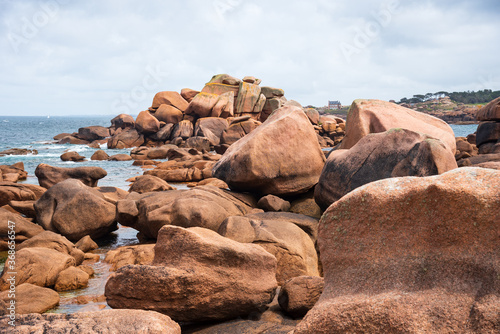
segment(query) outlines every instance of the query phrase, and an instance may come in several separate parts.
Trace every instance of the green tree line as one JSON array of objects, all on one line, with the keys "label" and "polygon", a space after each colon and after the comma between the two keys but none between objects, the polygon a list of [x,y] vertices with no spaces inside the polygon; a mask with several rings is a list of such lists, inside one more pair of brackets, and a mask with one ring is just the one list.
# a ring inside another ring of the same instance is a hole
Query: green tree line
[{"label": "green tree line", "polygon": [[402,98],[399,103],[419,103],[440,98],[447,96],[453,101],[460,103],[469,104],[487,103],[494,99],[500,97],[500,91],[493,91],[489,89],[481,90],[474,92],[476,91],[454,92],[450,93],[445,91],[442,91],[434,93],[428,93],[424,95],[420,94],[415,95],[411,98]]}]

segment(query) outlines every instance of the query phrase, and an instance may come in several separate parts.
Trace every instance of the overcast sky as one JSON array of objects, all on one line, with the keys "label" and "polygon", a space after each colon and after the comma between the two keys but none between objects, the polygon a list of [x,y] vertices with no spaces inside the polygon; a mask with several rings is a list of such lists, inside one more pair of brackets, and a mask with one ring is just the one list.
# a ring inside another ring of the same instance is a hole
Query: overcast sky
[{"label": "overcast sky", "polygon": [[82,1],[56,0],[35,1],[0,0],[0,115],[68,115],[136,113],[149,107],[155,93],[164,90],[179,90],[186,87],[201,90],[213,74],[226,73],[241,78],[249,74],[262,79],[262,85],[283,88],[287,98],[296,100],[303,105],[325,106],[328,100],[339,100],[345,105],[358,98],[396,99],[431,92],[489,89],[500,90],[500,0],[429,0],[407,1],[327,0],[305,1],[267,0],[175,0],[96,0]]}]

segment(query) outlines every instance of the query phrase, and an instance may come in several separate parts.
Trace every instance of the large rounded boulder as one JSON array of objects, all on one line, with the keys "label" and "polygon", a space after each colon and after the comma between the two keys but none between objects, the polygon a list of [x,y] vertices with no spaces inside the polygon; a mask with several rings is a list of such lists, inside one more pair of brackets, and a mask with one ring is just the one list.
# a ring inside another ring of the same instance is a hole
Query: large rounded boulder
[{"label": "large rounded boulder", "polygon": [[69,179],[76,179],[80,181],[84,184],[90,187],[97,187],[98,181],[106,176],[107,172],[103,168],[97,167],[80,167],[70,168],[56,167],[41,163],[37,167],[34,174],[37,176],[40,186],[48,189],[57,183]]},{"label": "large rounded boulder", "polygon": [[392,129],[382,133],[370,134],[364,137],[350,149],[333,151],[329,156],[321,175],[319,182],[315,189],[315,200],[324,211],[329,205],[356,188],[371,182],[386,178],[408,176],[428,176],[440,174],[458,167],[453,153],[442,141],[424,134],[404,129]]},{"label": "large rounded boulder", "polygon": [[118,219],[122,225],[133,227],[138,230],[146,237],[156,240],[159,230],[165,225],[173,225],[185,227],[202,227],[217,231],[221,223],[229,216],[244,215],[250,212],[252,208],[247,204],[236,197],[230,192],[222,190],[212,186],[200,186],[190,190],[173,190],[141,194],[138,198],[129,198],[119,201],[117,205]]},{"label": "large rounded boulder", "polygon": [[43,313],[57,306],[60,300],[59,294],[54,290],[28,283],[24,283],[17,286],[15,292],[15,299],[11,291],[7,290],[0,293],[0,301],[4,301],[6,306],[4,309],[1,305],[0,308],[0,314],[6,314],[10,313],[9,307],[11,306],[11,301],[15,301],[15,312],[17,315],[33,313]]},{"label": "large rounded boulder", "polygon": [[115,205],[107,201],[104,195],[96,189],[86,186],[78,180],[74,179],[68,179],[53,186],[35,203],[36,217],[37,223],[47,230],[58,233],[73,241],[77,241],[88,234],[92,238],[99,238],[116,229],[116,209]]},{"label": "large rounded boulder", "polygon": [[108,139],[107,145],[108,149],[120,149],[136,147],[143,145],[145,141],[143,134],[138,132],[138,130],[134,128],[125,128],[124,130],[115,132],[113,136]]},{"label": "large rounded boulder", "polygon": [[308,118],[301,108],[292,106],[286,106],[275,111],[265,122],[250,133],[232,145],[213,168],[213,175],[227,183],[232,190],[258,193],[264,195],[271,194],[279,196],[292,195],[306,192],[317,183],[323,167],[325,159],[317,140],[315,131]]},{"label": "large rounded boulder", "polygon": [[33,247],[29,248],[24,248],[16,252],[15,257],[15,264],[11,263],[5,267],[0,278],[0,291],[10,289],[11,285],[19,285],[25,283],[29,283],[43,287],[51,287],[55,285],[59,273],[67,268],[76,265],[75,259],[71,256],[53,249],[38,247]]},{"label": "large rounded boulder", "polygon": [[277,287],[275,276],[276,266],[276,258],[257,245],[240,243],[221,236],[215,232],[204,228],[191,228],[187,229],[175,226],[165,226],[160,231],[155,249],[155,255],[152,265],[129,265],[122,267],[111,275],[106,285],[105,292],[108,305],[114,308],[129,308],[153,310],[167,315],[175,321],[194,322],[230,319],[263,311],[268,303],[272,301]]},{"label": "large rounded boulder", "polygon": [[158,132],[160,128],[160,123],[157,118],[156,118],[147,110],[145,111],[141,111],[138,115],[135,122],[135,126],[139,133],[148,134],[150,134]]},{"label": "large rounded boulder", "polygon": [[401,128],[423,133],[442,140],[455,154],[456,144],[454,132],[448,124],[442,120],[398,105],[394,103],[378,100],[366,100],[360,99],[354,101],[350,107],[346,122],[345,136],[340,146],[341,149],[349,149],[355,145],[360,139],[371,133],[375,133],[384,132],[393,128]]},{"label": "large rounded boulder", "polygon": [[325,276],[325,288],[318,302],[293,333],[403,333],[495,333],[500,327],[499,309],[500,295],[500,250],[499,246],[500,224],[500,171],[480,168],[459,168],[437,176],[392,178],[370,183],[351,192],[330,206],[320,221],[318,243]]},{"label": "large rounded boulder", "polygon": [[244,217],[236,216],[227,218],[221,225],[218,232],[222,235],[239,242],[252,243],[262,246],[265,250],[274,255],[278,259],[276,277],[278,284],[283,285],[288,279],[302,275],[319,276],[318,259],[315,247],[315,234],[318,221],[313,218],[297,214],[289,213],[258,213],[248,215]]}]

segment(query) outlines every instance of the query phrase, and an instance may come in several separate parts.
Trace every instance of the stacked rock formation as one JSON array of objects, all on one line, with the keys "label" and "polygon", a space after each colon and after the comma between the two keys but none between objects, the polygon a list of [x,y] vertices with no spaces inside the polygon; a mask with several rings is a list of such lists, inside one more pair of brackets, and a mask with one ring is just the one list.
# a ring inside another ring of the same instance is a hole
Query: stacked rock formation
[{"label": "stacked rock formation", "polygon": [[[108,148],[121,148],[144,145],[149,146],[156,146],[169,142],[176,144],[194,137],[206,137],[212,146],[217,146],[222,142],[229,145],[249,132],[263,121],[275,110],[282,106],[286,101],[283,90],[275,88],[259,86],[261,80],[254,77],[246,77],[241,80],[226,74],[215,75],[200,91],[185,88],[180,93],[173,91],[163,91],[156,94],[151,107],[147,110],[140,112],[135,121],[131,120],[125,121],[126,115],[120,115],[113,125],[114,129],[112,136],[108,141]],[[230,129],[231,125],[248,122],[243,133]],[[88,132],[81,129],[78,133]]]},{"label": "stacked rock formation", "polygon": [[[122,149],[142,146],[157,147],[167,144],[172,144],[180,147],[195,148],[201,142],[208,143],[207,150],[215,150],[221,154],[231,145],[252,131],[269,118],[274,111],[288,105],[302,107],[298,102],[286,99],[282,89],[266,86],[260,86],[261,80],[251,76],[245,77],[241,80],[225,73],[213,76],[200,91],[185,88],[180,91],[162,91],[155,94],[151,107],[140,112],[136,118],[126,114],[121,114],[112,119],[110,127],[92,126],[81,128],[76,133],[62,133],[53,138],[62,144],[86,144],[97,149],[106,142],[109,149]],[[332,147],[338,144],[343,138],[345,127],[343,119],[327,116],[320,117],[316,108],[302,108],[314,127],[321,147]],[[73,153],[60,157],[64,160],[81,161],[85,159]],[[101,155],[92,158],[92,160],[124,160],[119,157],[105,157]]]}]

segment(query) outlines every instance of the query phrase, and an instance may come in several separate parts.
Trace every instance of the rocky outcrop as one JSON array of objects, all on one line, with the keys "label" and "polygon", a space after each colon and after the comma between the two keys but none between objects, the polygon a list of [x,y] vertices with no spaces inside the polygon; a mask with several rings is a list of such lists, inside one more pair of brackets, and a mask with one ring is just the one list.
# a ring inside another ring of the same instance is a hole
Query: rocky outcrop
[{"label": "rocky outcrop", "polygon": [[128,161],[133,160],[131,156],[127,154],[123,154],[123,153],[121,154],[116,154],[109,157],[108,158],[107,160],[110,161]]},{"label": "rocky outcrop", "polygon": [[138,200],[127,199],[119,201],[117,205],[118,220],[123,225],[132,227],[138,230],[146,237],[156,239],[159,229],[165,225],[173,225],[185,227],[202,227],[217,231],[221,223],[229,216],[246,215],[252,208],[229,192],[210,186],[202,186],[189,190],[176,190],[143,194]]},{"label": "rocky outcrop", "polygon": [[23,162],[19,162],[11,165],[0,165],[0,182],[2,181],[13,182],[17,182],[22,180],[26,180],[29,174],[25,171]]},{"label": "rocky outcrop", "polygon": [[88,251],[94,250],[98,248],[98,245],[87,235],[79,240],[79,241],[75,243],[75,247],[79,249],[85,253],[90,252]]},{"label": "rocky outcrop", "polygon": [[183,98],[189,103],[190,103],[197,94],[201,92],[188,88],[183,88],[180,93]]},{"label": "rocky outcrop", "polygon": [[12,209],[17,213],[19,213],[29,219],[33,219],[36,218],[36,214],[34,209],[34,205],[35,201],[31,200],[27,200],[29,201],[10,201],[8,205],[8,206]]},{"label": "rocky outcrop", "polygon": [[170,105],[165,104],[161,104],[154,114],[154,117],[158,119],[160,121],[162,121],[168,124],[170,123],[172,124],[176,124],[182,121],[184,115],[183,114],[180,110]]},{"label": "rocky outcrop", "polygon": [[60,272],[57,277],[54,287],[55,291],[66,291],[80,289],[88,286],[89,274],[82,270],[76,267],[72,266],[72,267],[67,268]]},{"label": "rocky outcrop", "polygon": [[12,148],[0,152],[0,157],[10,155],[29,155],[27,154],[37,155],[39,151],[35,150],[26,149],[16,148]]},{"label": "rocky outcrop", "polygon": [[479,148],[484,144],[491,142],[496,143],[500,138],[500,121],[485,121],[480,123],[477,129],[476,140],[476,144]]},{"label": "rocky outcrop", "polygon": [[159,131],[151,136],[149,137],[152,139],[159,142],[168,142],[171,137],[174,126],[178,123],[170,123],[165,125],[159,130]]},{"label": "rocky outcrop", "polygon": [[77,248],[86,254],[87,253],[98,248],[100,248],[99,247],[96,242],[94,242],[88,235],[82,238],[74,244],[76,248]]},{"label": "rocky outcrop", "polygon": [[107,145],[108,149],[119,149],[130,148],[140,146],[144,143],[144,135],[139,133],[135,128],[127,128],[122,131],[117,131],[113,136],[108,139]]},{"label": "rocky outcrop", "polygon": [[316,120],[316,116],[317,110],[310,108],[305,108],[304,110],[308,115],[309,119],[314,126],[318,136],[318,140],[321,147],[333,147],[339,144],[343,139],[345,135],[345,121],[341,118],[330,115],[323,115],[319,116],[318,124],[315,124]]},{"label": "rocky outcrop", "polygon": [[46,189],[36,185],[26,184],[20,184],[12,182],[5,181],[0,183],[0,206],[8,205],[10,201],[27,201],[36,200],[40,198],[46,190]]},{"label": "rocky outcrop", "polygon": [[9,270],[9,266],[5,267],[0,278],[0,291],[7,290],[14,281],[16,286],[25,283],[29,283],[43,287],[53,287],[60,272],[67,268],[76,264],[74,258],[68,255],[49,248],[32,247],[22,249],[16,252],[15,261],[15,274],[11,274],[12,270]]},{"label": "rocky outcrop", "polygon": [[300,277],[295,277],[285,282],[285,284],[281,287],[278,298],[279,304],[280,306],[286,313],[295,318],[300,318],[306,315],[306,314],[318,301],[323,291],[324,285],[324,280],[322,277],[312,276],[298,276]]},{"label": "rocky outcrop", "polygon": [[129,115],[125,114],[119,114],[111,120],[111,128],[116,129],[120,128],[123,129],[130,128],[134,128],[135,126],[135,121],[133,117]]},{"label": "rocky outcrop", "polygon": [[220,74],[218,75],[214,75],[209,82],[205,84],[204,89],[203,87],[202,92],[213,94],[221,95],[228,92],[233,92],[236,99],[239,92],[239,86],[242,80],[238,79],[226,74]]},{"label": "rocky outcrop", "polygon": [[350,150],[336,150],[330,154],[323,170],[318,184],[315,189],[315,200],[324,211],[331,204],[354,189],[371,182],[386,178],[408,176],[428,176],[440,174],[458,167],[454,155],[448,147],[441,141],[427,135],[404,129],[393,129],[380,133],[370,134],[362,138]]},{"label": "rocky outcrop", "polygon": [[[475,139],[479,154],[488,155],[500,153],[500,98],[497,98],[478,111],[477,118],[481,122],[478,126]],[[483,162],[488,164],[487,167],[498,168],[492,160]],[[469,161],[473,159],[473,158],[461,165],[475,165]],[[470,158],[470,156],[464,156],[461,158]]]},{"label": "rocky outcrop", "polygon": [[[261,80],[251,76],[246,77],[242,80],[230,76],[226,74],[214,75],[201,91],[185,88],[181,92],[167,91],[158,92],[154,97],[151,107],[139,113],[135,121],[130,115],[121,114],[112,119],[110,127],[92,126],[79,129],[79,133],[64,133],[53,137],[60,143],[83,144],[94,148],[98,148],[107,141],[108,149],[122,149],[142,146],[153,147],[169,144],[184,147],[186,141],[192,137],[205,137],[211,145],[206,151],[210,151],[217,147],[217,152],[223,152],[228,146],[248,133],[264,121],[275,110],[283,106],[287,102],[282,89],[259,86]],[[223,134],[228,126],[226,119],[230,121],[235,117],[244,116],[248,122],[238,121],[245,124],[233,127],[226,136],[224,142]],[[208,117],[215,120],[205,121]]]},{"label": "rocky outcrop", "polygon": [[[287,99],[283,96],[276,96],[268,97],[265,95],[266,96],[266,100],[263,107],[260,117],[259,121],[264,122],[271,115],[273,111],[278,109],[284,106],[287,101]],[[280,89],[271,88],[273,92],[279,91],[283,91]],[[262,87],[262,92],[264,95],[265,89],[265,88],[269,88],[271,87]]]},{"label": "rocky outcrop", "polygon": [[[3,208],[0,208],[0,251],[5,251],[9,249],[9,244],[8,242],[14,240],[18,248],[21,244],[21,243],[45,231],[41,226],[40,226],[31,222],[25,218],[18,214],[9,211]],[[15,231],[14,239],[10,236],[14,233],[8,231]]]},{"label": "rocky outcrop", "polygon": [[194,136],[192,137],[187,139],[183,147],[190,148],[197,150],[199,152],[204,153],[208,153],[210,150],[211,144],[209,140],[207,138],[203,137]]},{"label": "rocky outcrop", "polygon": [[476,117],[478,121],[500,121],[500,97],[499,97],[490,102],[485,106],[478,111]]},{"label": "rocky outcrop", "polygon": [[99,161],[106,160],[110,157],[109,156],[105,151],[101,150],[98,150],[94,152],[90,159],[93,160],[97,160]]},{"label": "rocky outcrop", "polygon": [[108,128],[101,126],[88,126],[90,127],[86,127],[80,128],[78,130],[78,137],[81,139],[86,140],[90,142],[97,140],[100,140],[106,138],[110,136],[110,132]]},{"label": "rocky outcrop", "polygon": [[228,128],[223,131],[220,139],[220,143],[228,146],[233,144],[237,141],[245,136],[261,125],[261,122],[250,118],[250,115],[245,117],[238,117],[232,120]]},{"label": "rocky outcrop", "polygon": [[317,224],[317,220],[310,217],[288,213],[259,213],[245,216],[229,217],[222,223],[218,231],[221,235],[239,242],[258,244],[276,257],[278,261],[276,276],[277,282],[281,285],[287,280],[293,277],[305,275],[312,276],[319,276],[318,265],[318,259],[314,244],[315,240]]},{"label": "rocky outcrop", "polygon": [[500,219],[500,171],[477,168],[459,168],[438,176],[393,178],[370,183],[353,191],[329,207],[321,219],[318,242],[325,275],[325,289],[319,301],[299,325],[294,333],[377,332],[404,332],[417,333],[423,330],[430,333],[461,332],[491,333],[499,330],[498,305],[500,298],[500,254],[498,250],[498,223]]},{"label": "rocky outcrop", "polygon": [[150,134],[158,132],[160,128],[160,122],[153,116],[151,114],[148,110],[144,111],[141,111],[138,115],[135,122],[135,127],[139,133],[146,134]]},{"label": "rocky outcrop", "polygon": [[[42,287],[28,283],[24,283],[17,286],[15,290],[15,298],[10,297],[8,296],[13,294],[8,290],[0,293],[0,300],[3,300],[7,306],[10,306],[11,300],[15,300],[15,311],[16,315],[34,313],[43,313],[55,307],[59,304],[60,298],[58,293],[51,289]],[[3,308],[0,305],[0,314],[9,314],[7,307]]]},{"label": "rocky outcrop", "polygon": [[226,119],[222,118],[210,117],[202,118],[197,121],[195,126],[194,135],[197,136],[205,137],[209,140],[211,145],[215,146],[220,144],[222,134],[228,127],[228,123]]},{"label": "rocky outcrop", "polygon": [[233,117],[234,115],[234,92],[227,92],[220,95],[219,95],[218,99],[216,103],[212,109],[211,116],[214,117],[219,117],[224,118]]},{"label": "rocky outcrop", "polygon": [[454,154],[456,149],[455,144],[455,136],[453,131],[450,126],[440,119],[388,102],[377,100],[355,100],[350,107],[346,122],[345,137],[342,142],[340,148],[343,149],[349,149],[355,145],[360,139],[371,133],[384,132],[393,128],[402,128],[417,132],[424,133],[432,137],[439,139],[445,143]]},{"label": "rocky outcrop", "polygon": [[465,158],[457,162],[459,167],[478,167],[498,169],[498,163],[500,163],[500,153],[494,153],[490,154],[482,154],[468,158]]},{"label": "rocky outcrop", "polygon": [[142,194],[142,193],[155,192],[161,191],[176,190],[176,188],[171,186],[165,181],[155,176],[151,175],[144,175],[136,178],[129,190],[129,192],[136,192]]},{"label": "rocky outcrop", "polygon": [[[29,314],[16,317],[16,327],[12,329],[10,333],[17,334],[44,333],[59,333],[63,334],[78,333],[137,333],[160,334],[180,334],[181,330],[178,324],[174,322],[167,316],[152,311],[132,310],[104,310],[93,312],[81,312],[70,314]],[[9,317],[5,316],[0,319],[0,327],[5,328],[9,328]]]},{"label": "rocky outcrop", "polygon": [[194,186],[204,186],[202,185],[212,186],[216,187],[220,189],[227,189],[229,188],[227,184],[223,181],[216,178],[208,178],[196,183]]},{"label": "rocky outcrop", "polygon": [[[215,94],[205,93],[207,92],[202,92],[197,94],[194,98],[189,104],[188,108],[187,108],[185,113],[188,115],[192,115],[196,117],[212,117],[212,110],[216,104],[219,99],[219,95]],[[219,116],[214,116],[217,117]]]},{"label": "rocky outcrop", "polygon": [[155,257],[151,266],[143,265],[121,267],[116,273],[111,275],[106,285],[105,294],[109,305],[114,308],[134,308],[154,310],[167,315],[176,321],[191,322],[229,319],[259,311],[273,299],[277,286],[275,278],[276,258],[257,245],[239,243],[221,236],[213,231],[201,228],[192,228],[186,229],[174,226],[166,226],[161,229],[155,249]]},{"label": "rocky outcrop", "polygon": [[291,202],[290,212],[295,213],[301,214],[315,218],[320,220],[322,213],[323,213],[321,209],[317,204],[314,199],[314,191],[310,191]]},{"label": "rocky outcrop", "polygon": [[274,112],[263,124],[246,136],[231,146],[213,168],[213,175],[227,183],[233,191],[253,192],[265,195],[270,194],[281,196],[292,195],[305,192],[314,186],[318,181],[325,159],[317,140],[315,132],[307,117],[301,109],[297,107],[286,106]]},{"label": "rocky outcrop", "polygon": [[261,94],[261,87],[256,84],[245,82],[240,82],[238,96],[235,103],[236,107],[235,110],[235,114],[241,116],[250,115],[254,119],[258,120],[266,100],[265,96]]},{"label": "rocky outcrop", "polygon": [[110,203],[115,205],[117,201],[126,198],[128,194],[128,192],[122,189],[115,187],[96,187],[95,189],[101,193],[104,197],[105,200]]},{"label": "rocky outcrop", "polygon": [[150,265],[154,258],[154,250],[155,244],[144,244],[146,245],[141,245],[125,246],[117,248],[118,249],[108,251],[104,260],[106,262],[111,264],[110,271],[115,271],[120,268],[127,265]]},{"label": "rocky outcrop", "polygon": [[79,162],[84,161],[86,157],[82,156],[77,152],[73,151],[68,151],[70,152],[63,153],[60,157],[61,160],[64,161],[68,161]]},{"label": "rocky outcrop", "polygon": [[[195,182],[212,177],[212,168],[216,161],[220,159],[220,155],[209,153],[202,154],[197,149],[179,148],[172,148],[163,146],[159,148],[151,150],[147,153],[147,157],[153,157],[156,159],[160,157],[167,158],[169,161],[158,163],[156,168],[144,172],[145,175],[150,175],[155,176],[167,182]],[[205,138],[199,137],[194,137],[189,139],[189,143],[194,146],[198,143],[202,146],[207,143],[203,140],[196,140]]]},{"label": "rocky outcrop", "polygon": [[163,104],[169,105],[178,109],[183,112],[187,109],[188,103],[179,93],[172,91],[164,91],[157,93],[154,97],[152,104],[152,109],[157,109]]},{"label": "rocky outcrop", "polygon": [[77,241],[88,234],[93,238],[98,238],[116,229],[115,210],[115,205],[108,202],[103,194],[97,190],[86,186],[78,180],[73,179],[69,179],[58,183],[50,188],[35,204],[35,208],[37,215],[37,222],[47,230],[58,233],[73,241]]},{"label": "rocky outcrop", "polygon": [[290,207],[290,202],[284,200],[276,196],[272,195],[268,195],[263,197],[258,201],[257,206],[265,211],[278,212],[280,211],[285,212],[289,211]]},{"label": "rocky outcrop", "polygon": [[320,121],[320,117],[319,113],[316,109],[312,108],[303,108],[304,111],[308,117],[310,121],[313,125],[318,125],[319,121]]},{"label": "rocky outcrop", "polygon": [[17,247],[17,250],[32,247],[46,248],[53,249],[59,252],[72,256],[75,260],[76,266],[82,263],[84,259],[84,252],[76,247],[75,245],[66,238],[56,233],[49,231],[44,231],[40,233],[25,241]]},{"label": "rocky outcrop", "polygon": [[68,179],[76,179],[80,181],[85,185],[92,187],[96,187],[99,180],[107,175],[107,172],[103,169],[99,167],[78,167],[72,168],[54,167],[43,163],[38,165],[35,171],[35,174],[38,179],[39,184],[43,187],[47,189],[58,183]]},{"label": "rocky outcrop", "polygon": [[8,207],[9,207],[18,213],[19,213],[29,219],[33,219],[37,216],[34,209],[34,205],[35,201],[29,200],[26,201],[10,201],[8,205]]},{"label": "rocky outcrop", "polygon": [[64,137],[56,142],[59,144],[63,144],[82,145],[86,145],[90,144],[90,142],[86,140],[78,138],[78,134],[76,133],[72,133],[74,134]]},{"label": "rocky outcrop", "polygon": [[193,124],[191,121],[187,120],[183,120],[174,126],[172,130],[171,137],[173,139],[177,138],[181,138],[184,140],[189,138],[194,135],[193,134],[194,129]]}]

